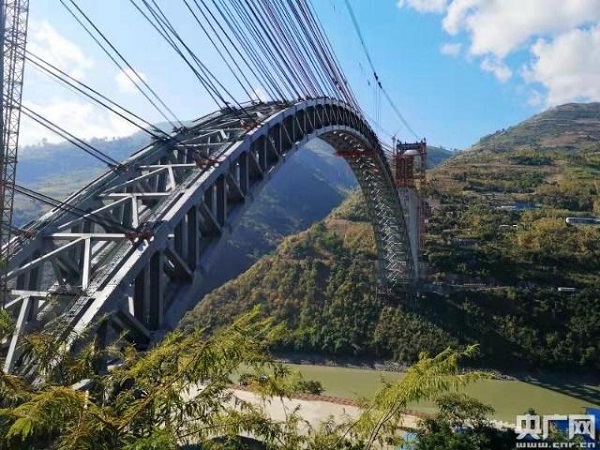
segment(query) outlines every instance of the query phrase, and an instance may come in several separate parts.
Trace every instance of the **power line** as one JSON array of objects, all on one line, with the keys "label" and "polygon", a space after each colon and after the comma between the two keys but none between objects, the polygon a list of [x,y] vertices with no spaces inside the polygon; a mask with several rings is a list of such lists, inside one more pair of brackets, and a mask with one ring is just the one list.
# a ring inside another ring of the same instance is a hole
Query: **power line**
[{"label": "power line", "polygon": [[359,38],[362,47],[373,73],[377,85],[381,90],[392,109],[396,114],[407,129],[407,130],[413,134],[416,139],[419,139],[419,137],[402,114],[385,88],[384,88],[378,75],[369,51],[367,47],[359,25],[349,0],[345,0],[345,3],[355,30]]},{"label": "power line", "polygon": [[[94,23],[81,9],[73,0],[68,0],[89,25],[86,25],[80,17],[65,3],[67,0],[60,0],[61,4],[74,18],[86,32],[111,60],[133,84],[138,90],[160,114],[163,118],[173,126],[173,120],[167,117],[163,110],[155,103],[157,102],[168,112],[179,126],[183,126],[182,123],[160,97],[148,84],[143,78]],[[93,33],[89,26],[95,31],[99,38]],[[156,99],[152,100],[151,95]],[[144,91],[144,86],[148,91]],[[101,40],[105,43],[104,45]]]},{"label": "power line", "polygon": [[32,110],[28,106],[22,105],[22,110],[25,115],[39,124],[47,128],[82,150],[91,156],[97,159],[106,165],[114,169],[121,167],[121,163],[88,143],[70,133],[63,128]]},{"label": "power line", "polygon": [[[107,109],[154,138],[159,139],[163,137],[168,137],[168,134],[161,130],[139,116],[125,108],[86,84],[72,77],[54,65],[48,62],[36,55],[28,51],[25,59],[43,73],[62,83],[72,90],[83,95],[90,100]],[[142,122],[145,126],[142,125],[138,122]]]}]

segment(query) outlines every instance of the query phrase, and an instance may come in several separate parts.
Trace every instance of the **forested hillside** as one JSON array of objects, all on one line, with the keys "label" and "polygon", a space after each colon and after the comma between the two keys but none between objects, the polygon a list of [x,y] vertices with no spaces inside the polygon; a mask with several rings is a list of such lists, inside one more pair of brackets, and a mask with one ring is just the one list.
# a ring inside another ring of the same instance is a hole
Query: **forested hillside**
[{"label": "forested hillside", "polygon": [[[595,181],[600,173],[600,147],[590,114],[600,118],[599,104],[582,105],[579,115],[576,104],[557,108],[502,133],[502,151],[488,138],[432,171],[429,198],[432,209],[424,259],[428,266],[426,285],[415,305],[386,305],[376,296],[374,275],[376,260],[373,248],[372,233],[358,197],[353,197],[332,215],[303,233],[286,239],[274,254],[267,256],[242,276],[210,294],[185,320],[216,326],[226,323],[237,314],[261,303],[264,313],[286,323],[291,331],[275,350],[308,352],[331,356],[355,356],[410,362],[422,350],[435,352],[448,345],[481,344],[481,364],[518,369],[600,367],[600,230],[593,227],[570,227],[564,222],[567,216],[599,213],[600,196]],[[592,136],[560,146],[561,133],[533,127],[531,122],[558,123],[568,136]],[[558,287],[568,287],[570,292],[559,291]],[[527,134],[529,145],[521,140]],[[550,133],[553,145],[547,145]]]},{"label": "forested hillside", "polygon": [[[440,327],[424,321],[416,314],[400,308],[383,305],[374,292],[376,265],[373,235],[360,195],[355,194],[325,220],[314,225],[305,232],[286,238],[274,253],[262,259],[244,274],[208,295],[183,321],[182,326],[192,323],[216,327],[230,322],[232,318],[256,305],[262,305],[264,314],[286,323],[290,330],[285,341],[281,342],[277,350],[309,352],[328,355],[388,358],[404,361],[414,360],[422,348],[442,350],[453,338]],[[397,346],[398,342],[406,342],[401,348]]]}]

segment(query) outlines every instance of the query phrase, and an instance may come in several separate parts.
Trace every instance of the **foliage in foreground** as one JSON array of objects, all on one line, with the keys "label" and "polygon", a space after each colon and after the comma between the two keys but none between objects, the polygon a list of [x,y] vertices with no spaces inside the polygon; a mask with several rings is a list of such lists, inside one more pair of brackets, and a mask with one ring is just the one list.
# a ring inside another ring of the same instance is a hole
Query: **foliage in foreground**
[{"label": "foliage in foreground", "polygon": [[[0,374],[0,449],[121,449],[126,450],[179,449],[185,444],[197,444],[206,449],[243,448],[231,445],[241,435],[252,436],[264,442],[269,449],[372,449],[383,443],[394,444],[401,442],[400,428],[403,413],[409,403],[434,397],[441,392],[454,390],[481,377],[479,373],[457,374],[459,354],[447,350],[433,358],[423,354],[402,381],[385,384],[372,400],[364,403],[364,412],[357,421],[332,421],[312,426],[303,420],[299,410],[286,411],[286,420],[276,422],[265,413],[264,405],[268,402],[291,397],[299,381],[287,368],[271,360],[265,350],[273,340],[281,337],[282,329],[258,318],[256,310],[207,339],[201,331],[171,334],[161,344],[142,354],[127,346],[101,354],[90,348],[83,349],[78,358],[67,358],[46,367],[46,379],[32,386],[16,376]],[[229,387],[241,369],[255,371],[251,388],[264,400],[251,403],[237,398]],[[101,375],[94,370],[98,358],[105,358],[109,354],[120,362],[113,370]],[[52,352],[52,346],[40,345],[40,337],[31,340],[33,352]],[[71,382],[86,379],[86,390],[74,388]],[[44,360],[52,359],[46,354]]]},{"label": "foliage in foreground", "polygon": [[446,450],[477,450],[481,449],[500,450],[512,450],[515,444],[516,436],[513,430],[500,430],[492,426],[486,417],[494,412],[493,408],[465,395],[450,393],[441,396],[435,400],[440,412],[435,416],[424,420],[417,433],[418,439],[413,450],[437,450],[442,448]]}]

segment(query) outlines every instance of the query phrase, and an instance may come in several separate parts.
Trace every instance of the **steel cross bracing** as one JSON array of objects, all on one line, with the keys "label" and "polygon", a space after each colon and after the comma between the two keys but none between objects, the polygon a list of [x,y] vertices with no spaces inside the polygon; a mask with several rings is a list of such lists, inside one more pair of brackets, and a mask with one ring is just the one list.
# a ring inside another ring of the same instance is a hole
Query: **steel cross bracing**
[{"label": "steel cross bracing", "polygon": [[321,98],[302,101],[292,105],[266,104],[248,106],[241,110],[224,110],[203,118],[180,130],[170,139],[154,142],[127,159],[118,169],[107,173],[67,200],[69,204],[88,212],[82,217],[63,210],[53,210],[27,228],[28,233],[13,239],[16,251],[10,263],[7,281],[12,290],[7,308],[12,310],[17,320],[17,328],[11,340],[6,343],[5,371],[27,371],[36,365],[23,350],[20,335],[33,330],[51,332],[67,349],[81,333],[94,333],[100,344],[124,332],[142,346],[151,342],[155,333],[171,328],[198,299],[205,277],[219,247],[226,241],[245,210],[284,161],[309,140],[319,137],[331,144],[348,161],[362,188],[373,220],[382,277],[391,291],[406,292],[416,279],[401,205],[386,158],[374,132],[356,111],[339,100]]},{"label": "steel cross bracing", "polygon": [[[2,83],[2,96],[0,100],[0,225],[0,240],[2,247],[0,257],[4,262],[9,258],[12,248],[8,245],[10,241],[14,199],[14,188],[16,177],[22,93],[24,72],[29,4],[29,0],[0,0],[0,36],[1,44],[0,79]],[[4,304],[6,300],[6,287],[0,278],[0,303]],[[1,260],[0,273],[5,274],[5,266]]]}]

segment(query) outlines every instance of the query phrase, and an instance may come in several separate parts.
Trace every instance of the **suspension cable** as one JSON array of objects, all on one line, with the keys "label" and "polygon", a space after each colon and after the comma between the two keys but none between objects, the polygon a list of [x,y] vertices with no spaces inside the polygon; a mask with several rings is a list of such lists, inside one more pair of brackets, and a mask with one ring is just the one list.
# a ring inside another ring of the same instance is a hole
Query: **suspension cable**
[{"label": "suspension cable", "polygon": [[378,87],[380,88],[391,107],[398,117],[410,133],[411,132],[417,140],[419,137],[402,114],[387,91],[383,86],[375,68],[373,61],[367,47],[359,25],[349,0],[345,0],[345,3],[355,30],[359,38],[362,47],[373,73],[373,75]]},{"label": "suspension cable", "polygon": [[78,138],[50,120],[42,116],[23,104],[22,106],[22,110],[25,115],[39,124],[62,137],[69,142],[106,165],[115,170],[121,167],[121,164],[116,160],[105,153],[99,150],[83,140]]},{"label": "suspension cable", "polygon": [[[113,101],[88,85],[72,77],[54,65],[48,62],[36,55],[28,51],[25,59],[32,64],[43,73],[62,83],[71,89],[82,94],[89,99],[112,112],[149,135],[154,138],[168,137],[168,134],[158,128],[154,125],[117,103]],[[146,125],[147,126],[140,125],[139,121]]]},{"label": "suspension cable", "polygon": [[147,2],[143,2],[146,7],[149,10],[150,16],[133,0],[129,1],[152,27],[168,44],[192,71],[195,76],[212,99],[215,104],[219,107],[223,107],[227,103],[217,90],[206,77],[206,74],[201,74],[198,70],[183,53],[174,39],[169,34],[169,28],[165,26],[161,19],[158,15]]},{"label": "suspension cable", "polygon": [[[253,43],[253,39],[248,34],[248,30],[243,28],[240,23],[234,20],[235,15],[222,0],[215,0],[211,0],[215,8],[239,44],[236,45],[230,40],[233,47],[241,58],[255,74],[258,78],[257,73],[262,79],[261,84],[265,90],[269,92],[271,99],[282,101],[286,98],[284,91],[276,80],[275,76],[269,68]],[[242,54],[240,48],[246,52],[246,56]],[[225,36],[229,37],[229,33],[225,33]],[[255,67],[250,67],[251,62]],[[208,6],[206,10],[210,11]]]},{"label": "suspension cable", "polygon": [[[252,99],[252,95],[249,91],[253,91],[256,97],[258,96],[252,85],[231,54],[228,48],[224,45],[223,41],[219,35],[215,30],[210,20],[207,20],[203,11],[198,7],[205,20],[205,23],[208,24],[229,57],[229,59],[225,56],[213,37],[213,36],[207,29],[187,0],[182,0],[193,17],[196,23],[207,37],[219,55],[242,88],[249,99]],[[234,64],[236,70],[231,66]],[[241,74],[241,79],[239,74]]]},{"label": "suspension cable", "polygon": [[287,96],[283,97],[288,99],[299,98],[301,94],[290,78],[289,71],[285,70],[269,45],[263,34],[256,24],[256,19],[249,10],[244,8],[243,4],[239,1],[232,0],[231,3],[238,16],[250,34],[252,43],[257,45],[258,48],[262,53],[265,59],[279,79],[279,84],[283,90],[287,91]]},{"label": "suspension cable", "polygon": [[[111,60],[133,84],[138,90],[160,114],[163,118],[173,126],[175,121],[180,127],[184,125],[166,104],[127,60],[106,37],[102,32],[86,14],[81,9],[73,0],[59,0],[63,6],[83,28],[86,32]],[[65,2],[69,1],[79,13],[100,37],[99,39],[82,20]],[[156,101],[171,115],[174,121],[168,117],[161,108],[157,105]],[[152,100],[149,94],[144,90],[142,86],[146,88],[157,101]],[[100,40],[100,38],[112,51],[117,56],[115,57]],[[130,74],[133,73],[138,81]],[[125,69],[129,69],[130,73]],[[123,63],[122,65],[119,60]]]}]

